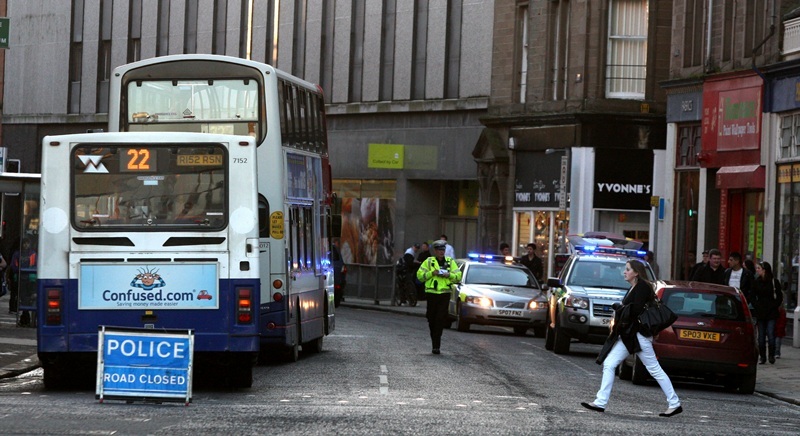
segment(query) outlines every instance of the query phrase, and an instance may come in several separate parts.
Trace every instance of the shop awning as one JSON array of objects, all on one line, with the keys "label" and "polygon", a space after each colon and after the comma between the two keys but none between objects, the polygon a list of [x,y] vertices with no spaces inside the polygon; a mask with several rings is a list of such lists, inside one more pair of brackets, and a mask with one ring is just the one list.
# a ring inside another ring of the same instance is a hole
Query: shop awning
[{"label": "shop awning", "polygon": [[765,189],[765,167],[757,165],[743,165],[741,166],[731,166],[721,167],[716,174],[716,187],[719,189]]}]

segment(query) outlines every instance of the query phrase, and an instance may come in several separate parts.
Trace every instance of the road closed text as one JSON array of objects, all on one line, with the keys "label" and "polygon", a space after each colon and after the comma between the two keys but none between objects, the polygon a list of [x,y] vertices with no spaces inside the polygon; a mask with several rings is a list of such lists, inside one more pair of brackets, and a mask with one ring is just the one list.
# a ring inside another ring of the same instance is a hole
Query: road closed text
[{"label": "road closed text", "polygon": [[105,373],[103,376],[103,383],[127,383],[132,384],[139,383],[145,385],[185,385],[187,381],[186,377],[182,375],[145,374],[141,374],[137,375],[128,373]]}]

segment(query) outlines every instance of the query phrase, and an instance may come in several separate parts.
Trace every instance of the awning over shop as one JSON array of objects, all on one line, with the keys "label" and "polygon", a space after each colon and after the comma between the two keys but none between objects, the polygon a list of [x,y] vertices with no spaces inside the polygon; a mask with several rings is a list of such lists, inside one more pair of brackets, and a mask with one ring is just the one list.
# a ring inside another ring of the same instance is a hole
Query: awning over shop
[{"label": "awning over shop", "polygon": [[741,166],[733,166],[721,167],[716,174],[716,187],[719,189],[765,189],[765,167],[757,165],[743,165]]}]

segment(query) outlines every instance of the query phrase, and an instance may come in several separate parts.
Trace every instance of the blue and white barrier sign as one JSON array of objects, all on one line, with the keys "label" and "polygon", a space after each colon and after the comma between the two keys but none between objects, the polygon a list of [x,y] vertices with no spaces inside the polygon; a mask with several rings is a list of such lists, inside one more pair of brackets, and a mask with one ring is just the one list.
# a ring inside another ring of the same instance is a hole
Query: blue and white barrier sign
[{"label": "blue and white barrier sign", "polygon": [[96,392],[96,398],[102,402],[103,398],[116,399],[156,399],[172,401],[185,401],[187,405],[191,400],[191,390],[194,337],[192,331],[175,331],[165,332],[141,329],[116,329],[112,327],[100,326],[98,341],[98,356]]}]

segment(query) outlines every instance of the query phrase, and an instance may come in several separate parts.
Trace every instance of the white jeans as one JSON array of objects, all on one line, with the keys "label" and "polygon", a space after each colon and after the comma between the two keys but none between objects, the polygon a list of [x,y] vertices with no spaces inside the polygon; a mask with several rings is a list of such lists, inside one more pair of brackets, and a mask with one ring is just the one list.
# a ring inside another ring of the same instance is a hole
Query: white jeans
[{"label": "white jeans", "polygon": [[[669,408],[674,408],[680,406],[680,401],[674,390],[671,382],[669,378],[660,366],[653,350],[652,342],[652,338],[647,338],[638,333],[637,336],[641,350],[637,355],[653,378],[658,382],[667,399]],[[630,354],[621,339],[618,339],[603,363],[603,375],[600,389],[597,393],[594,405],[605,408],[609,399],[615,377],[615,371],[619,364]]]}]

